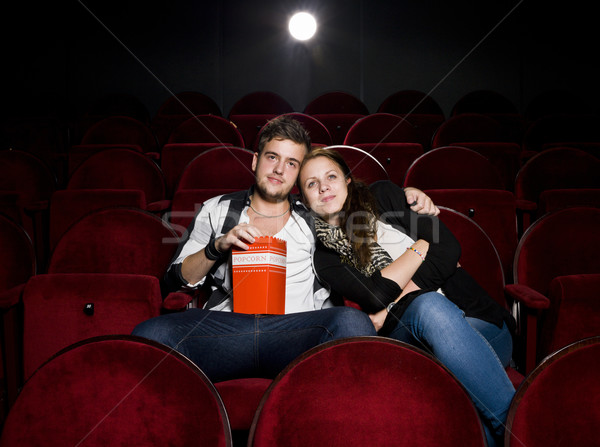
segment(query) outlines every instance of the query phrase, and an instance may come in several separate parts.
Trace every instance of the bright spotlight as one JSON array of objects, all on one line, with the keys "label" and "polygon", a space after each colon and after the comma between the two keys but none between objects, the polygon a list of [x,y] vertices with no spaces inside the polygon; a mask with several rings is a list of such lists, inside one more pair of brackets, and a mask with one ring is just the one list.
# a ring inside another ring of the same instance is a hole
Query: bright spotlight
[{"label": "bright spotlight", "polygon": [[303,41],[312,38],[315,33],[316,33],[317,25],[315,18],[310,14],[305,12],[301,12],[296,14],[289,20],[289,30],[291,34],[295,39]]}]

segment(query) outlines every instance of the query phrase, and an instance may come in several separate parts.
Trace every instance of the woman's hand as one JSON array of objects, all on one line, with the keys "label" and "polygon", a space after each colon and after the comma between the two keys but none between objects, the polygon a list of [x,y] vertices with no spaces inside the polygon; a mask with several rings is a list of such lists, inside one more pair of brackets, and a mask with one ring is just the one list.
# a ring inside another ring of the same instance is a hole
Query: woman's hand
[{"label": "woman's hand", "polygon": [[426,241],[422,239],[419,239],[412,244],[412,247],[420,253],[426,258],[430,244]]},{"label": "woman's hand", "polygon": [[374,326],[376,331],[379,331],[383,326],[388,314],[387,310],[385,308],[381,310],[374,314],[370,314],[369,316]]}]

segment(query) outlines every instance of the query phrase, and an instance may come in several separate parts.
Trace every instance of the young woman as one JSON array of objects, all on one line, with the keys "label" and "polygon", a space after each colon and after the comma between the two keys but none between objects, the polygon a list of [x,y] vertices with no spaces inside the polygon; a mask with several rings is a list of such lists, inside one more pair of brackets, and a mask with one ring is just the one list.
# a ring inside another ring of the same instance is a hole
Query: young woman
[{"label": "young woman", "polygon": [[338,298],[337,304],[343,305],[345,299],[356,302],[370,317],[379,334],[424,347],[441,361],[466,388],[482,417],[490,445],[502,437],[508,409],[515,390],[505,371],[512,354],[512,339],[508,326],[514,323],[510,314],[493,300],[458,264],[460,246],[452,234],[437,217],[417,215],[408,208],[403,190],[390,182],[377,182],[370,188],[355,179],[341,156],[333,150],[315,148],[303,161],[299,177],[299,186],[305,203],[318,216],[315,220],[318,242],[314,263],[318,275]]}]

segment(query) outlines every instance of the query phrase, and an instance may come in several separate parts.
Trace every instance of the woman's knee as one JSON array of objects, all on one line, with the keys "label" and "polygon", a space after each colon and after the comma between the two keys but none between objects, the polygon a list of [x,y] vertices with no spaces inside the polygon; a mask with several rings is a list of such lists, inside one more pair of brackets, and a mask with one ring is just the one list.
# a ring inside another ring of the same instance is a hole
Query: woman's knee
[{"label": "woman's knee", "polygon": [[423,318],[429,321],[434,321],[438,324],[442,324],[446,321],[464,317],[464,313],[453,303],[444,296],[436,292],[431,292],[420,295],[410,305],[408,311],[419,318]]}]

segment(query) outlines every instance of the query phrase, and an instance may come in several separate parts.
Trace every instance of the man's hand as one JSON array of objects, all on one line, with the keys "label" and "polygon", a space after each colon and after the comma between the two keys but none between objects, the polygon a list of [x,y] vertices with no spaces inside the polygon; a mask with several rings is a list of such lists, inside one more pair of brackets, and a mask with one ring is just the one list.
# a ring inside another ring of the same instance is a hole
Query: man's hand
[{"label": "man's hand", "polygon": [[262,236],[262,232],[256,227],[249,224],[244,223],[234,226],[229,232],[215,240],[215,247],[220,253],[226,253],[233,245],[241,249],[246,250],[250,247],[247,245],[253,243],[256,237]]},{"label": "man's hand", "polygon": [[406,187],[404,189],[407,201],[411,209],[412,210],[419,214],[430,215],[435,216],[439,215],[440,211],[436,205],[433,202],[424,192],[416,188],[412,187]]}]

